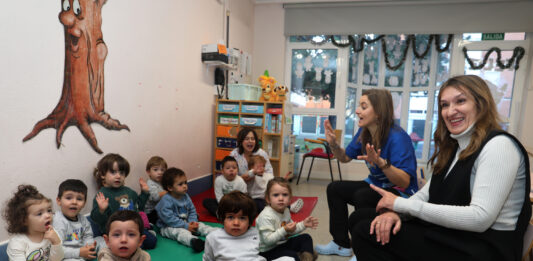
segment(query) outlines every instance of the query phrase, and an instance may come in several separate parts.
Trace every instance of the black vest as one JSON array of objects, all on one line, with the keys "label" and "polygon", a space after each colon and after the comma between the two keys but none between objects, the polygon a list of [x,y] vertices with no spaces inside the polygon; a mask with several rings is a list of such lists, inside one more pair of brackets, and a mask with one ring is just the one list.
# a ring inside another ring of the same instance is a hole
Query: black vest
[{"label": "black vest", "polygon": [[[431,232],[425,234],[436,241],[453,249],[463,252],[469,253],[474,259],[487,260],[505,260],[514,261],[521,260],[524,234],[528,225],[531,215],[531,207],[529,195],[530,191],[530,174],[529,159],[526,151],[519,141],[513,136],[503,131],[491,131],[476,152],[463,160],[458,160],[446,178],[444,178],[454,158],[449,161],[444,171],[432,177],[429,190],[429,198],[428,202],[436,204],[463,206],[468,206],[471,200],[470,185],[471,172],[474,164],[481,151],[488,141],[498,135],[505,135],[512,139],[517,144],[524,158],[526,177],[524,196],[524,202],[514,231],[501,231],[490,229],[481,233],[472,232],[449,229],[437,226],[431,226]],[[507,164],[503,162],[500,164]]]}]

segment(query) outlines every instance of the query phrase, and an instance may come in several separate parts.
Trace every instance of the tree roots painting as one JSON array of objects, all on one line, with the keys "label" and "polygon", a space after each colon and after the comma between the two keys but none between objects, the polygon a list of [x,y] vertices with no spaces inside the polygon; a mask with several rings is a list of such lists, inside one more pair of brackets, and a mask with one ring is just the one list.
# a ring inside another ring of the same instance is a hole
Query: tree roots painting
[{"label": "tree roots painting", "polygon": [[101,12],[106,0],[61,0],[62,10],[59,15],[60,22],[64,25],[65,35],[65,56],[64,79],[61,97],[54,110],[44,119],[36,123],[33,129],[23,140],[24,142],[34,137],[42,130],[48,128],[56,128],[56,148],[60,147],[63,134],[69,126],[76,125],[93,149],[98,153],[102,153],[90,124],[97,123],[110,130],[129,130],[128,126],[122,124],[104,111],[104,62],[107,55],[107,47],[103,40],[101,27],[102,23]]}]

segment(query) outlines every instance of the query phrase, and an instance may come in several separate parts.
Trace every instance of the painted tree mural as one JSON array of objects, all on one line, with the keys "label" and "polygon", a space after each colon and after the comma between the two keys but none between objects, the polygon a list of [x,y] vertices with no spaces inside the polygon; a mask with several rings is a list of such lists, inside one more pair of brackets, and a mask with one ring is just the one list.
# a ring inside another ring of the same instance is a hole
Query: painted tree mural
[{"label": "painted tree mural", "polygon": [[102,154],[102,150],[98,146],[95,135],[90,125],[92,123],[98,123],[108,129],[113,130],[129,129],[127,126],[112,118],[104,109],[104,62],[107,55],[107,47],[104,42],[101,28],[102,24],[102,7],[107,0],[61,0],[62,10],[59,15],[59,19],[65,30],[65,56],[64,79],[61,97],[54,110],[44,119],[36,123],[33,129],[23,140],[24,142],[34,137],[43,129],[56,128],[56,144],[59,149],[63,133],[69,126],[76,125],[95,151]]}]

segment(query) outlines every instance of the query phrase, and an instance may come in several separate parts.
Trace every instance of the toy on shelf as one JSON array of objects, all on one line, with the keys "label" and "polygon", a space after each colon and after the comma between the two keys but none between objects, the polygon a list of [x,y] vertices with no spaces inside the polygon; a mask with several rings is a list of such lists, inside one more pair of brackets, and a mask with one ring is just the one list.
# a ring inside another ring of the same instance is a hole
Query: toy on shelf
[{"label": "toy on shelf", "polygon": [[283,85],[279,85],[281,86],[277,86],[274,88],[274,92],[276,96],[276,101],[280,102],[284,102],[286,100],[286,96],[288,92],[289,91],[287,87]]},{"label": "toy on shelf", "polygon": [[269,76],[269,74],[268,70],[265,70],[264,75],[263,75],[258,78],[260,85],[262,89],[262,94],[259,100],[262,101],[276,101],[276,97],[274,91],[273,93],[274,86],[276,82],[275,78]]}]

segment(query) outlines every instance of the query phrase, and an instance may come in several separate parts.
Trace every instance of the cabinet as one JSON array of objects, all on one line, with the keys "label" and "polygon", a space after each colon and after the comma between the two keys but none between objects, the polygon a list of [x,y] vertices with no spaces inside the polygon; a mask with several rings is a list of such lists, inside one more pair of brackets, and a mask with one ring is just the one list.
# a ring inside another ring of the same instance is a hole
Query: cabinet
[{"label": "cabinet", "polygon": [[260,147],[268,153],[274,172],[274,176],[280,176],[282,170],[288,169],[283,165],[287,165],[284,149],[284,130],[285,126],[284,105],[282,102],[266,102],[242,100],[233,100],[217,99],[215,109],[214,161],[213,164],[213,179],[220,173],[221,167],[221,162],[224,157],[229,155],[232,150],[237,147],[237,135],[239,130],[243,127],[249,127],[254,129],[258,136]]}]

